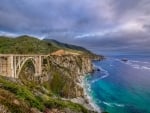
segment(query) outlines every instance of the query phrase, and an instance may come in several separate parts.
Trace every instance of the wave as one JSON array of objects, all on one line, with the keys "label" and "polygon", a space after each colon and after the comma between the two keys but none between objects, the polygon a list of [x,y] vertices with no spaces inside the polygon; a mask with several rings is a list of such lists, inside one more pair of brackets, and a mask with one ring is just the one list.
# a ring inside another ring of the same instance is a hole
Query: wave
[{"label": "wave", "polygon": [[124,104],[116,103],[112,103],[104,101],[100,102],[110,107],[125,107],[125,105]]},{"label": "wave", "polygon": [[133,68],[145,70],[150,70],[150,64],[148,62],[134,61],[130,60],[127,62],[125,63],[127,64],[133,67]]},{"label": "wave", "polygon": [[124,63],[131,66],[132,67],[136,69],[147,70],[149,70],[150,72],[150,62],[145,62],[133,60],[129,60],[126,62],[122,61],[119,59],[114,59],[117,61],[121,61],[119,62]]},{"label": "wave", "polygon": [[84,82],[83,80],[84,87],[83,85],[84,89],[83,87],[84,91],[84,94],[89,101],[90,104],[94,109],[96,111],[99,113],[101,113],[101,111],[100,107],[97,106],[99,105],[97,105],[92,97],[92,92],[90,83],[89,83],[85,80]]},{"label": "wave", "polygon": [[113,107],[112,103],[110,103],[103,101],[102,103],[110,107]]},{"label": "wave", "polygon": [[150,62],[146,62],[142,61],[144,62],[140,61],[130,60],[128,60],[136,63],[139,63],[150,64]]},{"label": "wave", "polygon": [[150,67],[142,66],[141,68],[143,69],[150,70]]},{"label": "wave", "polygon": [[121,107],[125,107],[125,105],[123,104],[114,103],[115,106]]},{"label": "wave", "polygon": [[109,75],[108,71],[107,71],[101,67],[99,66],[94,65],[95,67],[100,69],[101,71],[99,72],[103,75],[98,78],[96,78],[96,79],[91,81],[91,83],[95,83],[96,82],[109,76]]}]

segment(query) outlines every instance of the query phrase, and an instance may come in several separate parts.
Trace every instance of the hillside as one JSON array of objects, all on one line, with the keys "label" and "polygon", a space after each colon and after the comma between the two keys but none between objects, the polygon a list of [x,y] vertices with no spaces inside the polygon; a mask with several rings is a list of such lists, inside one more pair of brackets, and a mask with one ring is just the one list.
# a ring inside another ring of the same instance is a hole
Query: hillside
[{"label": "hillside", "polygon": [[67,51],[71,51],[80,53],[81,54],[92,54],[92,53],[84,48],[77,46],[66,44],[59,42],[55,40],[43,39],[45,40],[40,40],[36,38],[25,35],[24,36],[20,36],[15,38],[6,37],[2,36],[0,36],[0,53],[5,54],[13,54],[11,53],[16,54],[48,54],[58,50],[63,49]]},{"label": "hillside", "polygon": [[64,43],[60,42],[56,41],[58,40],[50,39],[42,39],[45,41],[50,43],[54,46],[57,47],[61,47],[63,49],[68,49],[73,50],[82,51],[90,54],[91,52],[88,50],[82,47],[74,45]]},{"label": "hillside", "polygon": [[14,38],[6,37],[2,37],[1,35],[0,40],[0,53],[11,54],[11,53],[18,54],[47,54],[56,50],[58,50],[58,48],[52,45],[51,44],[44,41],[42,41],[36,38],[28,36],[22,36]]}]

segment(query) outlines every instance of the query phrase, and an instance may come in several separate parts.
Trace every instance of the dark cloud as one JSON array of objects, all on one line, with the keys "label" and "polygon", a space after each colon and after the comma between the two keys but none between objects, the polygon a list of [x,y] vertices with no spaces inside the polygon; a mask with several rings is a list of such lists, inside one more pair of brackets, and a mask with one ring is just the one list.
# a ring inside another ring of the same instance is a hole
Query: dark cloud
[{"label": "dark cloud", "polygon": [[[51,0],[53,1],[45,0],[46,1],[40,0],[33,0],[29,1],[23,0],[13,0],[15,1],[7,0],[1,0],[0,3],[1,12],[0,10],[0,16],[1,22],[0,20],[0,25],[9,29],[21,31],[36,31],[40,32],[41,30],[50,29],[75,29],[82,28],[86,29],[88,27],[86,26],[95,27],[95,22],[93,22],[97,20],[96,14],[95,16],[92,11],[88,7],[85,1],[83,2],[76,2],[75,0],[69,1],[71,0]],[[14,29],[14,25],[16,26]]]},{"label": "dark cloud", "polygon": [[84,46],[92,50],[97,51],[107,50],[108,51],[146,51],[150,52],[150,32],[149,34],[150,28],[150,0],[117,0],[119,1],[113,0],[83,0],[79,1],[75,0],[18,0],[0,0],[0,28],[1,34],[5,34],[9,33],[13,34],[30,34],[34,35],[45,36],[49,38],[53,38],[57,39],[61,41],[70,43]]}]

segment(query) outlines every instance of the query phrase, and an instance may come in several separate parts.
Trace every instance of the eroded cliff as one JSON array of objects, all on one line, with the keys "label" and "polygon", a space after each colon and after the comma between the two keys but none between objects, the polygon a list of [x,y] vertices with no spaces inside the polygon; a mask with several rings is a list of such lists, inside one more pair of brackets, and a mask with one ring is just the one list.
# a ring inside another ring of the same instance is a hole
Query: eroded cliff
[{"label": "eroded cliff", "polygon": [[57,94],[63,97],[69,98],[82,97],[83,95],[83,90],[81,86],[79,84],[79,76],[84,76],[86,73],[91,72],[92,72],[93,69],[91,61],[88,57],[82,56],[64,55],[66,56],[51,56],[48,58],[47,59],[48,66],[44,68],[46,68],[48,73],[47,74],[49,77],[49,82],[48,82],[50,86],[52,91]]}]

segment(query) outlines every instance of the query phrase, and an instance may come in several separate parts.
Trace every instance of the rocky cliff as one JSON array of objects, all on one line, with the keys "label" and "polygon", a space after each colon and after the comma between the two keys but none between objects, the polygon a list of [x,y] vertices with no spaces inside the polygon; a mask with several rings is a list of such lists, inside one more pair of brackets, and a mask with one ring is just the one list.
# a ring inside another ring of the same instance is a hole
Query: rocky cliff
[{"label": "rocky cliff", "polygon": [[93,69],[91,61],[88,57],[82,56],[64,55],[66,56],[49,56],[51,57],[47,58],[48,64],[46,68],[48,73],[50,86],[52,91],[57,94],[64,97],[69,98],[82,97],[83,95],[83,89],[80,87],[79,82],[79,76],[84,76],[86,73],[91,72],[92,72]]}]

